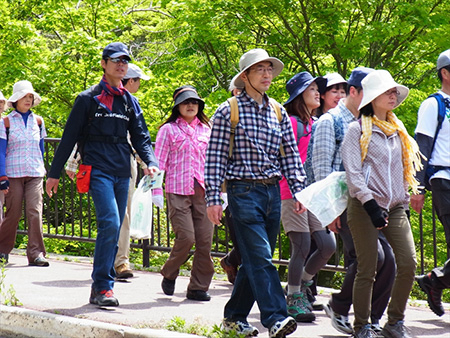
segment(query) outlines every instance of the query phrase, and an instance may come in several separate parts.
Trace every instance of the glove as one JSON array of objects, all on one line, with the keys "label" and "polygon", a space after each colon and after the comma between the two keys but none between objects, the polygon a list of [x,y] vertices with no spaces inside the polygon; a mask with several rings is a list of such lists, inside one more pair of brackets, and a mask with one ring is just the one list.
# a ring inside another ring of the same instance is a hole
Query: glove
[{"label": "glove", "polygon": [[222,205],[222,209],[223,211],[227,208],[228,204],[228,202],[227,193],[221,193],[221,198],[223,202]]},{"label": "glove", "polygon": [[8,176],[4,176],[0,177],[0,190],[6,190],[8,189],[10,184],[9,185],[9,181],[7,177]]},{"label": "glove", "polygon": [[381,209],[378,204],[374,199],[372,199],[363,204],[364,208],[370,217],[373,224],[376,228],[383,228],[388,225],[386,220],[388,216],[389,216],[387,212]]},{"label": "glove", "polygon": [[161,209],[165,208],[164,207],[164,199],[162,195],[153,195],[152,198],[153,204]]}]

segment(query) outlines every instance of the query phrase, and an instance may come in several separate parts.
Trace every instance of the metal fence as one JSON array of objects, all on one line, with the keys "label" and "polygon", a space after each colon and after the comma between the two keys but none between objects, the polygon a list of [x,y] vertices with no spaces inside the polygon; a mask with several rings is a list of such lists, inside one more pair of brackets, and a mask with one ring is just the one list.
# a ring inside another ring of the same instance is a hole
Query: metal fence
[{"label": "metal fence", "polygon": [[[51,198],[44,192],[44,210],[43,214],[44,226],[44,237],[55,238],[67,241],[95,242],[96,232],[96,220],[93,202],[89,194],[79,194],[76,189],[76,185],[66,174],[62,173],[57,193]],[[151,239],[147,240],[131,241],[131,247],[142,250],[143,262],[144,267],[149,267],[149,257],[152,250],[167,252],[171,251],[171,244],[172,240],[169,221],[165,210],[154,207],[154,214],[151,231]],[[223,224],[215,227],[212,248],[212,257],[223,257],[232,247],[229,233],[226,226]],[[278,236],[276,252],[273,261],[276,265],[288,266],[289,250],[288,240],[282,230]],[[322,269],[332,271],[346,271],[341,263],[343,259],[342,243],[337,236],[337,250],[332,260]],[[419,268],[420,272],[424,272],[424,264],[425,254],[429,258],[430,252],[425,253],[424,232],[424,223],[422,215],[420,215],[420,225],[418,249]],[[55,151],[60,139],[45,139],[45,164],[48,172]],[[436,266],[438,257],[436,229],[436,219],[433,209],[432,222],[432,228],[433,236],[432,251],[434,266]],[[27,230],[26,218],[24,217],[23,226],[17,231],[21,234],[26,234]],[[426,243],[428,250],[431,243]]]}]

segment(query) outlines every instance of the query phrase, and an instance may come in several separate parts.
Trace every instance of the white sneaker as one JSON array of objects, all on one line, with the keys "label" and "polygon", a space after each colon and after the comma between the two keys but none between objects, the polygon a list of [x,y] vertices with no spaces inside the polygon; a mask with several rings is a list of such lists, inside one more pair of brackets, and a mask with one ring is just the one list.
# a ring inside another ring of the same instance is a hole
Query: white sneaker
[{"label": "white sneaker", "polygon": [[269,335],[270,338],[283,338],[287,335],[288,335],[292,333],[296,330],[297,326],[295,319],[291,317],[288,317],[281,321],[278,321],[270,328]]},{"label": "white sneaker", "polygon": [[353,329],[349,321],[349,320],[348,316],[341,315],[335,312],[334,311],[331,307],[330,303],[327,303],[324,307],[324,309],[328,317],[330,317],[332,324],[333,327],[338,331],[345,334],[351,334],[353,333]]},{"label": "white sneaker", "polygon": [[227,319],[223,319],[222,323],[223,327],[226,332],[235,331],[236,334],[241,335],[245,335],[245,337],[250,337],[257,336],[259,333],[258,329],[255,327],[246,322],[238,321],[234,321]]}]

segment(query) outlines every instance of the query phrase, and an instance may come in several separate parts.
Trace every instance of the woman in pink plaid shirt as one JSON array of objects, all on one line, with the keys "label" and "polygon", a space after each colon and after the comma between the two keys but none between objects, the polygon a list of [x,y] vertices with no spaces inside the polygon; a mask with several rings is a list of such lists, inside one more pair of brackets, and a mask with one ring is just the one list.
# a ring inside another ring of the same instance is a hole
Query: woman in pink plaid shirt
[{"label": "woman in pink plaid shirt", "polygon": [[[161,170],[165,170],[166,175],[165,184],[166,199],[168,206],[169,218],[175,234],[175,240],[169,257],[161,271],[163,277],[162,286],[163,292],[167,295],[174,295],[175,281],[179,273],[180,266],[187,260],[191,249],[195,242],[195,249],[190,280],[187,291],[186,298],[198,301],[210,301],[210,296],[207,292],[214,273],[214,266],[210,255],[213,232],[213,225],[208,219],[206,211],[204,176],[205,155],[211,132],[208,117],[203,113],[204,102],[198,95],[194,87],[187,85],[176,89],[173,94],[174,104],[171,115],[160,128],[156,140],[155,152]],[[161,192],[155,191],[155,195]]]}]

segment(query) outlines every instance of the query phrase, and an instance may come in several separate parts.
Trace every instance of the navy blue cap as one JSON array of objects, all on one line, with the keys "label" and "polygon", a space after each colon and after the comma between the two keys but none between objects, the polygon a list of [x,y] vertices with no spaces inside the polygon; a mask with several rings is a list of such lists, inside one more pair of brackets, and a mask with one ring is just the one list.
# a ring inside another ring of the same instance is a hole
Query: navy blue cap
[{"label": "navy blue cap", "polygon": [[114,42],[109,44],[104,48],[102,56],[103,59],[110,58],[116,58],[121,56],[125,56],[130,62],[131,58],[128,49],[126,45],[120,42]]},{"label": "navy blue cap", "polygon": [[356,67],[352,72],[347,82],[348,86],[362,87],[361,81],[370,73],[375,70],[373,68],[361,67]]},{"label": "navy blue cap", "polygon": [[290,96],[288,100],[282,105],[285,106],[292,101],[298,96],[304,92],[311,83],[315,81],[319,87],[319,91],[326,87],[327,81],[324,77],[313,77],[309,72],[305,71],[295,74],[286,84],[286,89]]}]

